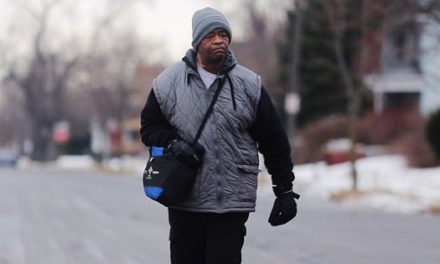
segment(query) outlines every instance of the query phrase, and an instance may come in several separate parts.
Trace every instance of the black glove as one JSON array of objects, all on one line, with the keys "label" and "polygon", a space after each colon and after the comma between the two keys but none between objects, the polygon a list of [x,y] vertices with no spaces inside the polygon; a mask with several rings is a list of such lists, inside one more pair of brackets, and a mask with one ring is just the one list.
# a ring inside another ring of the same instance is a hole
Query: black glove
[{"label": "black glove", "polygon": [[197,144],[193,146],[182,140],[173,140],[169,145],[167,149],[173,155],[179,160],[187,164],[192,167],[197,167],[201,164],[203,156],[205,152],[205,150],[203,146],[199,144]]},{"label": "black glove", "polygon": [[286,183],[288,184],[283,184],[272,187],[277,198],[275,200],[268,222],[273,226],[283,225],[291,220],[296,216],[297,212],[297,207],[295,199],[299,199],[300,195],[292,191],[292,183]]}]

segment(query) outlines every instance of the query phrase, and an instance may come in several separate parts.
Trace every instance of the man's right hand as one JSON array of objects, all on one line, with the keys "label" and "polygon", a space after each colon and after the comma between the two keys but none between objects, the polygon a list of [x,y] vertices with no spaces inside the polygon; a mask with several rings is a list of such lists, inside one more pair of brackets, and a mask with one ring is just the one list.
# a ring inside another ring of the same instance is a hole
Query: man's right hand
[{"label": "man's right hand", "polygon": [[182,140],[176,140],[172,141],[167,150],[179,160],[187,164],[192,167],[197,167],[201,164],[205,150],[203,146],[199,144],[197,144],[193,146]]}]

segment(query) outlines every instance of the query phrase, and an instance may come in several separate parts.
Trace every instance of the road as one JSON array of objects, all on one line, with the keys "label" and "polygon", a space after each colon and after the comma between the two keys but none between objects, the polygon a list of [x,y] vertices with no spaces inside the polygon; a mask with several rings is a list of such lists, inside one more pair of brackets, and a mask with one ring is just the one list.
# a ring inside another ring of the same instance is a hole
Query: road
[{"label": "road", "polygon": [[[166,212],[161,206],[147,200],[143,195],[140,176],[126,174],[67,170],[40,167],[31,169],[12,169],[0,168],[0,264],[68,264],[72,263],[91,264],[101,263],[112,264],[169,264],[168,237],[168,226]],[[298,218],[287,225],[275,228],[266,223],[273,200],[272,196],[262,193],[259,197],[257,211],[252,214],[247,224],[248,233],[243,251],[243,264],[263,264],[267,263],[288,264],[352,264],[375,263],[400,264],[405,263],[440,264],[440,216],[430,216],[395,214],[363,209],[349,209],[311,197],[304,196],[300,198]]]}]

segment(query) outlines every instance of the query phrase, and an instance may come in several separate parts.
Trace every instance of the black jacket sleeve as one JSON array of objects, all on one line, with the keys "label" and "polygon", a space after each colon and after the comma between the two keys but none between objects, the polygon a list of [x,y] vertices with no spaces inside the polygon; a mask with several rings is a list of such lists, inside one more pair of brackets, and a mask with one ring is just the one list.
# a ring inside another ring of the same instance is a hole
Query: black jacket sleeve
[{"label": "black jacket sleeve", "polygon": [[289,183],[294,180],[293,168],[293,164],[290,157],[290,147],[288,139],[280,119],[266,90],[262,87],[261,95],[258,106],[256,119],[250,130],[251,137],[258,143],[258,149],[263,155],[268,172],[272,175],[272,183],[275,185]]},{"label": "black jacket sleeve", "polygon": [[151,90],[146,103],[141,113],[141,130],[140,128],[141,138],[142,142],[147,146],[158,146],[164,147],[173,139],[178,137],[176,131],[165,118],[160,108],[153,90]]}]

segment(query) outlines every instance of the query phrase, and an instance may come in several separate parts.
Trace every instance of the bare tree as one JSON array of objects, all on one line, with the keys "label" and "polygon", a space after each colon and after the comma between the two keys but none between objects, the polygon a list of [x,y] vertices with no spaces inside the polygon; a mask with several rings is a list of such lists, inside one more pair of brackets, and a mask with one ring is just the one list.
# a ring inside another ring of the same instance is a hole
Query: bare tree
[{"label": "bare tree", "polygon": [[[55,123],[69,117],[67,105],[69,98],[68,91],[80,76],[79,66],[83,67],[92,54],[97,53],[103,50],[101,38],[105,33],[109,36],[106,41],[112,43],[111,37],[112,33],[112,23],[115,19],[131,1],[108,2],[110,7],[95,26],[90,43],[90,47],[82,50],[75,45],[75,41],[66,42],[66,46],[56,50],[48,44],[53,36],[48,34],[48,28],[54,26],[49,22],[54,12],[59,10],[64,1],[54,0],[50,1],[40,1],[41,8],[26,2],[16,2],[22,10],[26,10],[27,15],[31,18],[35,29],[35,34],[30,43],[31,47],[28,62],[16,58],[16,62],[6,65],[7,75],[4,82],[11,87],[19,87],[23,100],[23,104],[29,125],[29,134],[33,144],[32,159],[43,161],[53,158],[52,151],[54,144],[52,138],[52,130]],[[124,101],[127,96],[127,79],[134,77],[125,71],[133,70],[124,61],[124,56],[118,56],[119,61],[107,59],[112,57],[114,50],[102,55],[104,65],[97,65],[94,69],[96,73],[104,66],[108,67],[117,66],[109,76],[124,76],[122,80],[111,82],[106,77],[101,85],[107,89],[110,84],[116,89],[108,89],[112,97],[120,99],[117,103],[110,104],[111,112],[116,113],[124,113],[122,109],[127,108],[127,102]],[[122,40],[118,40],[120,45],[132,42]],[[89,117],[94,114],[89,113]]]},{"label": "bare tree", "polygon": [[32,56],[28,66],[24,73],[20,73],[16,67],[12,66],[9,70],[7,81],[12,82],[21,89],[23,95],[25,108],[29,121],[32,141],[34,145],[33,152],[31,158],[35,160],[46,160],[50,158],[50,150],[53,143],[51,137],[52,128],[55,123],[63,118],[63,107],[68,78],[77,62],[78,58],[66,59],[59,55],[46,50],[44,46],[44,40],[48,23],[48,19],[52,10],[61,2],[57,1],[53,1],[46,4],[43,9],[42,13],[38,15],[30,12],[35,20],[37,27],[37,32],[32,44]]},{"label": "bare tree", "polygon": [[[333,38],[333,43],[336,60],[346,92],[348,100],[349,129],[350,147],[349,154],[350,158],[352,182],[352,188],[357,191],[357,171],[356,167],[358,134],[357,129],[358,117],[360,112],[361,100],[362,100],[363,78],[366,73],[366,66],[369,49],[369,43],[367,40],[367,35],[371,29],[369,27],[371,20],[376,19],[378,25],[383,25],[383,17],[372,17],[368,9],[376,9],[378,4],[381,9],[385,7],[381,0],[367,2],[363,0],[351,2],[344,0],[330,0],[328,1],[322,1],[322,5],[325,11],[329,25]],[[356,30],[360,31],[355,41],[356,50],[353,56],[347,56],[346,53],[347,48],[345,43],[347,43],[346,36],[348,31],[354,31]]]},{"label": "bare tree", "polygon": [[[299,72],[302,59],[301,52],[303,37],[303,14],[304,2],[301,0],[294,0],[295,14],[296,19],[294,32],[293,49],[292,53],[293,57],[291,61],[290,70],[291,73],[288,82],[289,89],[286,92],[291,94],[288,96],[293,96],[293,98],[299,98],[299,94],[301,81]],[[290,112],[292,113],[288,113],[287,124],[287,129],[290,140],[291,138],[291,143],[294,143],[294,135],[296,128],[296,123],[295,116],[297,113]],[[299,104],[298,109],[299,111]]]},{"label": "bare tree", "polygon": [[323,5],[328,17],[330,28],[333,35],[333,44],[337,62],[349,100],[349,111],[350,123],[349,132],[351,145],[350,147],[351,174],[353,181],[353,189],[357,189],[357,173],[355,161],[356,159],[356,149],[357,139],[356,126],[360,100],[359,94],[359,88],[355,84],[354,76],[350,70],[346,56],[344,54],[344,35],[347,30],[348,25],[347,16],[347,10],[346,1],[342,0],[331,0],[329,1],[323,1]]},{"label": "bare tree", "polygon": [[440,23],[440,1],[436,0],[420,1],[412,0],[413,7],[416,8],[416,12],[419,13],[428,15],[429,17],[438,23]]},{"label": "bare tree", "polygon": [[[284,122],[285,121],[284,104],[284,99],[286,94],[291,87],[287,84],[280,84],[279,79],[279,74],[277,52],[278,34],[281,34],[280,28],[284,21],[280,19],[281,13],[285,14],[285,10],[289,5],[290,0],[282,0],[258,1],[247,0],[242,2],[240,10],[241,15],[244,11],[248,18],[247,39],[241,43],[234,42],[232,48],[241,62],[250,68],[262,75],[263,81],[265,87],[275,100],[275,104]],[[273,19],[276,15],[277,19]]]},{"label": "bare tree", "polygon": [[133,93],[135,73],[138,66],[143,63],[143,53],[146,52],[145,47],[147,44],[142,45],[132,33],[128,32],[124,32],[120,33],[114,32],[112,39],[115,44],[104,50],[96,50],[87,56],[87,59],[83,61],[81,72],[83,77],[83,83],[79,85],[84,87],[90,95],[90,103],[94,112],[100,120],[115,119],[119,124],[132,113],[132,106],[130,100]]},{"label": "bare tree", "polygon": [[[327,20],[333,37],[334,52],[337,60],[337,64],[345,87],[348,99],[349,129],[350,140],[351,144],[350,148],[351,174],[353,181],[353,189],[357,190],[357,173],[356,166],[357,150],[356,148],[358,137],[357,125],[362,101],[362,96],[365,88],[363,82],[365,76],[369,71],[368,67],[372,49],[369,36],[375,32],[384,32],[385,28],[396,19],[404,17],[409,21],[404,23],[416,23],[415,15],[418,13],[417,8],[416,1],[409,0],[403,1],[394,1],[377,0],[371,1],[359,0],[355,1],[339,0],[320,1],[327,16]],[[354,49],[351,55],[347,55],[347,33],[351,33],[355,42]]]}]

